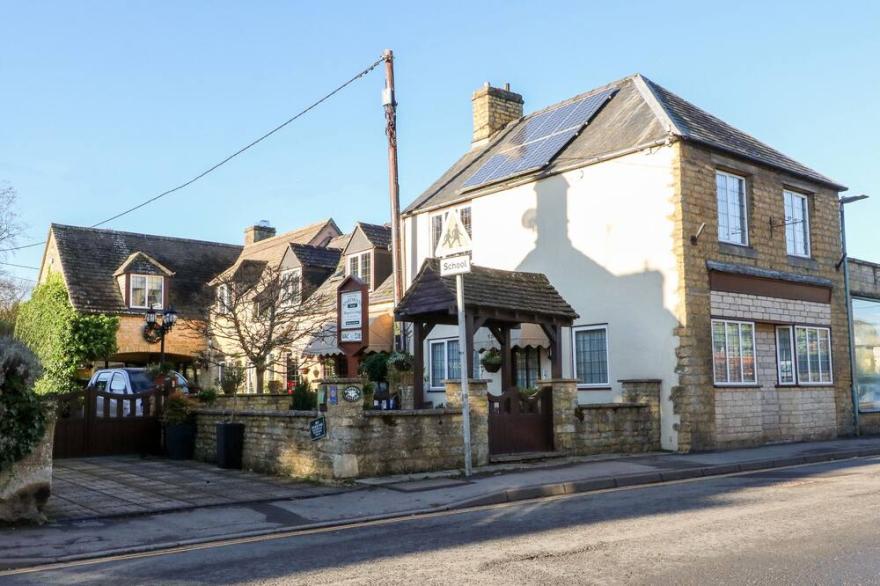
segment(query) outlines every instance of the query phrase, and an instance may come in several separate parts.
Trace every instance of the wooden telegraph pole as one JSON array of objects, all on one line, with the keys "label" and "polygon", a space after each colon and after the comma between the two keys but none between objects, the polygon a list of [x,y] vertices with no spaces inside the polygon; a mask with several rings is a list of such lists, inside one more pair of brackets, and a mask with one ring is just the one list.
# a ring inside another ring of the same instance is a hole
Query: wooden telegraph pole
[{"label": "wooden telegraph pole", "polygon": [[[396,125],[396,100],[394,80],[394,61],[393,53],[390,49],[386,49],[383,55],[385,62],[386,83],[383,93],[383,105],[385,110],[386,124],[386,133],[388,141],[389,191],[391,206],[392,256],[392,268],[394,296],[394,306],[398,305],[403,295],[402,254],[401,246],[399,196],[398,161]],[[404,349],[405,345],[402,326],[398,328],[401,335],[395,337],[395,343],[396,349]]]}]

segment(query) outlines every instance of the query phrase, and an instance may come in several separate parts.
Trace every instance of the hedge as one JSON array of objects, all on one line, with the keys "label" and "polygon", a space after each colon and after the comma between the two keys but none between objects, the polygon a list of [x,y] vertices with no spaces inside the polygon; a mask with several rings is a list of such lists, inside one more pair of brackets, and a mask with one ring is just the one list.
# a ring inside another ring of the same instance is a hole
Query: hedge
[{"label": "hedge", "polygon": [[0,470],[28,455],[43,436],[45,431],[46,418],[42,405],[32,389],[35,379],[40,375],[40,367],[33,353],[24,346],[10,337],[0,337]]},{"label": "hedge", "polygon": [[42,363],[44,375],[35,383],[35,389],[38,394],[65,392],[79,388],[80,384],[77,378],[77,370],[92,361],[108,357],[117,351],[116,334],[118,327],[118,317],[99,314],[81,314],[71,306],[66,288],[59,274],[52,274],[46,281],[35,288],[30,299],[20,305],[16,322],[15,336],[33,351]]}]

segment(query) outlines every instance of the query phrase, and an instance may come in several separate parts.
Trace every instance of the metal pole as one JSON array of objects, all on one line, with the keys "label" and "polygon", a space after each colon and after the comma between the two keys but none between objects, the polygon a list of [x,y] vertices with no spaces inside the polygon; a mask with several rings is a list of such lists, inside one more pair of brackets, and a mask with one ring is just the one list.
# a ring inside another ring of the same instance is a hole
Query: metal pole
[{"label": "metal pole", "polygon": [[844,269],[845,289],[845,299],[847,311],[847,323],[849,350],[851,383],[851,395],[853,406],[853,421],[856,435],[860,435],[859,408],[859,403],[856,388],[855,345],[853,324],[852,301],[850,295],[848,257],[846,239],[845,216],[845,205],[842,201],[839,205],[840,211],[841,239],[842,253]]},{"label": "metal pole", "polygon": [[[393,53],[390,49],[386,49],[383,55],[385,62],[386,86],[383,95],[383,104],[385,109],[386,123],[386,132],[388,144],[389,190],[391,206],[392,262],[394,305],[396,307],[403,295],[402,261],[401,248],[399,196],[398,162],[396,124],[396,100],[394,78]],[[399,326],[400,335],[396,341],[397,349],[403,349],[403,327]]]},{"label": "metal pole", "polygon": [[456,295],[458,314],[458,329],[460,365],[461,393],[463,427],[465,474],[468,478],[472,473],[472,464],[470,428],[468,375],[469,371],[468,367],[466,321],[463,293],[463,274],[456,274]]},{"label": "metal pole", "polygon": [[164,368],[165,356],[165,334],[164,323],[160,330],[160,364],[159,362],[160,369]]}]

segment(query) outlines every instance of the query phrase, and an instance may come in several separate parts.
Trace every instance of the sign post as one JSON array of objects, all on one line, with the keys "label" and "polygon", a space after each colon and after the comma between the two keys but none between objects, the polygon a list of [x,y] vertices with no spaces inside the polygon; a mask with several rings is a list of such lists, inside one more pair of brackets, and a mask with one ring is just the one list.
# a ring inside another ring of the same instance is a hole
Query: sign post
[{"label": "sign post", "polygon": [[440,260],[441,276],[456,275],[456,298],[458,318],[458,331],[461,397],[463,425],[465,476],[469,477],[472,473],[472,460],[470,430],[469,391],[468,381],[469,373],[469,363],[465,306],[463,294],[463,274],[471,271],[470,257],[471,241],[456,209],[447,214],[435,254]]},{"label": "sign post", "polygon": [[349,377],[357,376],[357,354],[367,347],[369,341],[368,310],[369,296],[367,284],[355,277],[349,276],[339,284],[337,291],[337,344],[346,357]]}]

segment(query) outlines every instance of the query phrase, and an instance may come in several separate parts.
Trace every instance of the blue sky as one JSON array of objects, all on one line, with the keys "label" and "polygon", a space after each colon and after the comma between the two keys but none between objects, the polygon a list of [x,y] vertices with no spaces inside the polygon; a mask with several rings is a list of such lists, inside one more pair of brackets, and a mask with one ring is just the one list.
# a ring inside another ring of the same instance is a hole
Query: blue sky
[{"label": "blue sky", "polygon": [[[50,222],[89,225],[191,177],[291,115],[392,48],[397,56],[401,200],[406,205],[469,146],[471,127],[470,94],[485,81],[505,83],[524,95],[527,112],[637,71],[756,137],[873,199],[853,205],[848,220],[850,252],[880,262],[880,168],[878,162],[880,71],[880,4],[873,2],[820,2],[737,2],[735,9],[706,2],[382,2],[13,2],[0,2],[0,179],[18,190],[20,213],[28,228],[21,243],[43,240]],[[111,228],[239,243],[244,226],[265,218],[282,231],[330,216],[346,231],[355,220],[385,222],[388,216],[386,152],[380,94],[384,78],[377,70],[314,112],[190,188],[110,224]],[[5,260],[37,266],[43,249],[34,247]],[[18,277],[33,278],[36,271],[9,269]]]}]

